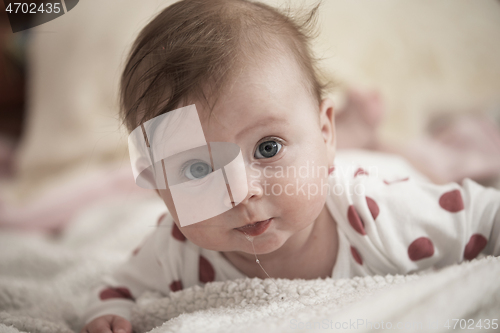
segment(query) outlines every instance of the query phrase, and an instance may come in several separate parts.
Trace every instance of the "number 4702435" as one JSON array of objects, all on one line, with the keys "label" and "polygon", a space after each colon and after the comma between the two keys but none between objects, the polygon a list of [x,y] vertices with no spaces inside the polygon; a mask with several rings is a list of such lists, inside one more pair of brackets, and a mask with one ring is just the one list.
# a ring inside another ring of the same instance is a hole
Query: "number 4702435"
[{"label": "number 4702435", "polygon": [[443,326],[449,329],[451,328],[456,329],[456,328],[465,329],[491,329],[495,330],[499,327],[498,323],[498,319],[479,319],[476,323],[474,319],[451,319],[452,323],[450,325],[450,319],[448,319]]},{"label": "number 4702435", "polygon": [[29,14],[44,13],[56,13],[54,14],[60,13],[61,10],[60,3],[42,3],[38,6],[34,3],[9,3],[6,9],[6,12],[18,14],[17,13]]}]

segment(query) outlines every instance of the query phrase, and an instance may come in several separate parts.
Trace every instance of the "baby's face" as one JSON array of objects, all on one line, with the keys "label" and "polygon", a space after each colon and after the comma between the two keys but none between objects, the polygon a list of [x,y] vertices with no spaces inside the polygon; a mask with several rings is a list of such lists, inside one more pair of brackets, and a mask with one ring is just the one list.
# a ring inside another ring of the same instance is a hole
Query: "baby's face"
[{"label": "baby's face", "polygon": [[[210,117],[207,109],[201,102],[196,104],[207,142],[232,142],[240,147],[245,162],[248,184],[248,194],[245,200],[233,208],[213,218],[184,227],[180,227],[170,191],[160,189],[160,194],[183,234],[191,241],[201,247],[217,251],[241,251],[253,254],[252,244],[246,239],[245,232],[255,235],[254,244],[257,254],[270,253],[280,248],[290,237],[312,224],[324,208],[327,189],[328,168],[333,165],[335,151],[333,127],[333,104],[328,98],[319,105],[304,86],[304,76],[293,59],[277,58],[258,66],[248,66],[218,100]],[[246,229],[237,229],[249,224],[269,220],[258,227]]]}]

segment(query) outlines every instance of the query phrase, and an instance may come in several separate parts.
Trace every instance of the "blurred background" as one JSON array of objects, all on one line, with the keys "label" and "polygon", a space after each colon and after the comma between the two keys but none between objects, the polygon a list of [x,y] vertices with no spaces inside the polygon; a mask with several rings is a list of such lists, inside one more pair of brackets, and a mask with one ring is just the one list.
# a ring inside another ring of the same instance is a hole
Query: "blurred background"
[{"label": "blurred background", "polygon": [[[0,6],[0,221],[15,223],[32,219],[47,207],[54,207],[73,195],[66,205],[83,202],[103,190],[84,186],[101,179],[115,179],[107,188],[129,195],[136,193],[129,167],[126,134],[118,118],[118,82],[124,61],[135,36],[154,14],[174,1],[146,0],[81,0],[73,10],[55,20],[22,32],[12,33],[2,2]],[[320,10],[320,34],[315,43],[314,48],[324,70],[338,84],[332,94],[340,110],[356,107],[373,110],[376,119],[361,110],[361,119],[368,120],[371,144],[376,137],[377,146],[361,142],[355,147],[395,152],[434,160],[443,147],[431,149],[437,137],[432,134],[438,127],[441,145],[447,140],[457,147],[463,147],[458,138],[469,129],[476,128],[469,136],[475,138],[478,131],[489,135],[478,138],[474,149],[490,144],[480,157],[475,156],[476,166],[488,165],[488,171],[480,169],[488,180],[499,173],[500,143],[498,133],[500,97],[500,2],[496,0],[324,0]],[[269,4],[294,7],[309,6],[317,1],[265,0]],[[466,162],[471,155],[458,155],[453,151],[446,163],[457,166],[457,159]],[[89,193],[85,200],[76,196],[75,192]],[[460,119],[454,125],[450,127],[450,119]],[[489,160],[481,160],[483,155],[491,156]]]}]

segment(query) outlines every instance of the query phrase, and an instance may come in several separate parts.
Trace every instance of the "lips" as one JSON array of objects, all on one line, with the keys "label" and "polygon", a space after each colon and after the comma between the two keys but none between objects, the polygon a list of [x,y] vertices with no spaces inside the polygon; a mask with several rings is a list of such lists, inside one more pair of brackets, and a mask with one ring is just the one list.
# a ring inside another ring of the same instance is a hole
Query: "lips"
[{"label": "lips", "polygon": [[271,223],[272,222],[272,218],[263,221],[259,221],[251,224],[248,224],[242,227],[236,228],[234,229],[250,236],[256,236],[260,235],[265,232]]}]

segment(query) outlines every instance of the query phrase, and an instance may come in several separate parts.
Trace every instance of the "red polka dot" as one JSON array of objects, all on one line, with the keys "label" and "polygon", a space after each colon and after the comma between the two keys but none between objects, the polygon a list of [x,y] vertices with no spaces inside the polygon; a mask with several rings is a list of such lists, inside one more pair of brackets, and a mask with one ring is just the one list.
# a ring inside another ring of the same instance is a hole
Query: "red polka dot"
[{"label": "red polka dot", "polygon": [[354,177],[357,177],[359,175],[369,175],[368,172],[361,168],[358,168],[354,174]]},{"label": "red polka dot", "polygon": [[383,182],[387,185],[389,185],[400,182],[407,181],[409,180],[409,177],[407,177],[405,178],[399,179],[391,181],[383,180]]},{"label": "red polka dot", "polygon": [[183,241],[182,242],[186,241],[186,238],[179,229],[175,223],[174,222],[172,228],[171,233],[173,237],[174,238],[179,241]]},{"label": "red polka dot", "polygon": [[112,288],[111,287],[101,291],[99,295],[100,299],[103,300],[117,298],[127,299],[134,300],[134,299],[128,288],[124,287],[120,287]]},{"label": "red polka dot", "polygon": [[213,267],[208,260],[204,257],[200,255],[199,260],[199,279],[202,283],[213,282],[215,279],[215,272]]},{"label": "red polka dot", "polygon": [[370,197],[366,197],[367,204],[373,218],[375,220],[379,214],[380,211],[378,206],[376,202],[371,198]]},{"label": "red polka dot", "polygon": [[132,253],[133,256],[137,255],[139,253],[140,249],[140,247],[138,247],[134,249]]},{"label": "red polka dot", "polygon": [[355,261],[360,265],[364,264],[363,263],[363,261],[359,253],[356,248],[351,246],[350,249],[351,249],[351,253]]},{"label": "red polka dot", "polygon": [[464,253],[464,259],[469,260],[476,258],[479,254],[485,247],[487,243],[487,240],[483,235],[479,234],[475,234],[471,236],[469,241],[465,248]]},{"label": "red polka dot", "polygon": [[168,213],[165,213],[163,214],[158,218],[157,222],[157,226],[160,226],[162,221],[167,214]]},{"label": "red polka dot", "polygon": [[460,191],[458,189],[451,191],[447,192],[442,195],[441,196],[439,200],[439,205],[444,209],[450,212],[458,212],[464,209],[464,206],[462,198]]},{"label": "red polka dot", "polygon": [[359,216],[353,205],[350,205],[347,214],[348,220],[350,224],[358,233],[362,235],[366,235],[364,227],[364,223],[360,217]]},{"label": "red polka dot", "polygon": [[173,292],[175,292],[183,289],[183,285],[181,280],[175,280],[177,281],[173,281],[170,285],[170,290]]},{"label": "red polka dot", "polygon": [[408,249],[408,256],[412,261],[416,261],[430,257],[434,254],[434,247],[432,242],[429,238],[425,237],[420,237],[411,243]]}]

